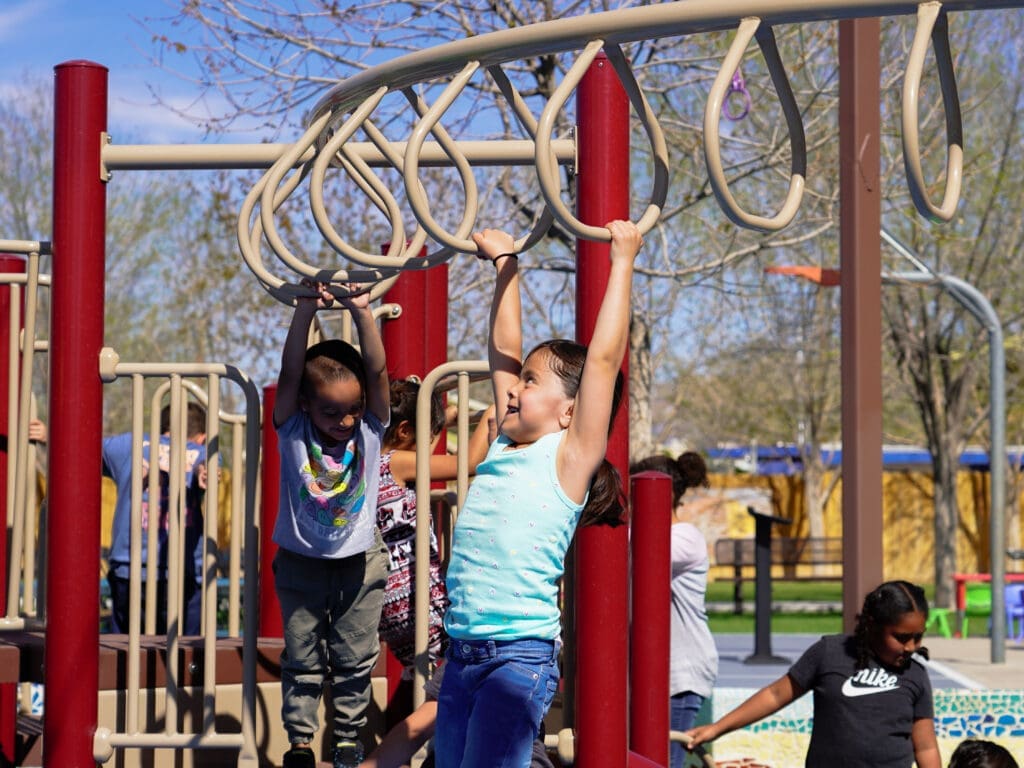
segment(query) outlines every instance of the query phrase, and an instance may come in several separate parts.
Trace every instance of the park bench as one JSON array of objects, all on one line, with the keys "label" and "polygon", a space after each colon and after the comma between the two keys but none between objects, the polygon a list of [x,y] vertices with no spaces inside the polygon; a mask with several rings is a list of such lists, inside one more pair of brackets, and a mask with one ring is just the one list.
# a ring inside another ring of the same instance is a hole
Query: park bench
[{"label": "park bench", "polygon": [[[772,537],[770,542],[771,554],[771,575],[773,581],[835,581],[842,579],[842,539],[838,537],[814,538]],[[722,538],[715,541],[715,556],[716,566],[731,569],[727,574],[716,576],[715,581],[729,581],[733,582],[734,613],[743,613],[742,583],[755,580],[755,540],[752,536],[748,538]]]}]

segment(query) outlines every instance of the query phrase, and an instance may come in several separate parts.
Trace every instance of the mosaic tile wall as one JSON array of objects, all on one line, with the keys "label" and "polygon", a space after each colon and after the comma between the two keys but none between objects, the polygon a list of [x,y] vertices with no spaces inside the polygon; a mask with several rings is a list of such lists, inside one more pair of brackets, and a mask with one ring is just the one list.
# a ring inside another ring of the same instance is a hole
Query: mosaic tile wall
[{"label": "mosaic tile wall", "polygon": [[[1020,760],[1024,757],[1024,690],[962,690],[940,689],[934,692],[935,721],[940,750],[944,763],[960,741],[965,738],[983,738],[995,741],[1008,749]],[[714,757],[718,763],[752,761],[767,768],[802,768],[810,735],[813,704],[811,696],[804,696],[771,717],[719,739],[714,746]],[[715,690],[710,716],[716,720],[749,697],[756,689],[720,688]]]}]

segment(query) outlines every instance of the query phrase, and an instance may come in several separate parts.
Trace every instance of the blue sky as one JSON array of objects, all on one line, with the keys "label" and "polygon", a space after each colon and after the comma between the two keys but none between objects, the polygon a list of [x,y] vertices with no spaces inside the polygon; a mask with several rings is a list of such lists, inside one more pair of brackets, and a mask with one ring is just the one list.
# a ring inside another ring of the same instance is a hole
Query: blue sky
[{"label": "blue sky", "polygon": [[[109,68],[109,128],[115,139],[133,143],[198,142],[204,140],[201,130],[170,111],[157,105],[147,86],[157,89],[163,98],[181,107],[194,106],[199,92],[194,86],[162,70],[147,59],[152,49],[151,36],[139,23],[146,18],[174,16],[174,5],[162,0],[0,0],[0,97],[6,101],[18,98],[27,76],[49,81],[52,77],[54,66],[67,60],[88,59]],[[228,141],[256,140],[233,135]]]}]

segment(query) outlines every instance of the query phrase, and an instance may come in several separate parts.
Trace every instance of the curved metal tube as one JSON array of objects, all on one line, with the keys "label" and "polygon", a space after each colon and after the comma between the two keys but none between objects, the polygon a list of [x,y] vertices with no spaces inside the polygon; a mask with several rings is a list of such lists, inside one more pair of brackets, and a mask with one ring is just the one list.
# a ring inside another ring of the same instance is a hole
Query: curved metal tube
[{"label": "curved metal tube", "polygon": [[579,237],[597,241],[610,241],[610,232],[604,227],[586,225],[576,219],[561,199],[561,187],[550,144],[555,125],[556,117],[604,45],[603,39],[589,42],[547,102],[539,118],[535,143],[535,162],[539,184],[546,203],[556,219],[571,232]]},{"label": "curved metal tube", "polygon": [[537,131],[535,163],[542,193],[555,218],[567,229],[578,237],[590,240],[608,242],[611,234],[604,226],[587,225],[578,220],[561,200],[561,187],[558,176],[558,167],[551,149],[551,141],[557,115],[599,52],[604,50],[647,134],[652,148],[654,177],[650,203],[636,225],[644,235],[656,224],[667,196],[668,182],[667,146],[662,131],[619,46],[613,43],[606,44],[600,39],[588,44],[549,100],[542,112]]},{"label": "curved metal tube", "polygon": [[[704,150],[711,186],[722,210],[734,224],[757,231],[778,231],[788,225],[798,212],[805,184],[806,166],[806,143],[801,116],[782,63],[771,27],[762,25],[758,17],[743,18],[711,89],[704,116]],[[722,163],[719,130],[721,113],[731,85],[733,74],[739,66],[746,48],[755,34],[769,70],[787,122],[791,149],[791,174],[788,194],[780,210],[772,218],[749,213],[741,208],[730,191]]]},{"label": "curved metal tube", "polygon": [[[510,107],[530,139],[536,141],[538,125],[536,120],[521,95],[511,82],[502,68],[498,64],[487,68],[488,73]],[[544,237],[554,222],[554,216],[549,206],[545,205],[542,209],[529,233],[514,240],[513,247],[514,251],[518,253],[527,250],[533,245]]]},{"label": "curved metal tube", "polygon": [[631,103],[639,116],[641,124],[646,132],[651,147],[654,178],[649,206],[637,222],[638,229],[645,234],[655,227],[660,217],[668,191],[668,153],[667,144],[661,127],[642,90],[636,80],[631,68],[619,45],[607,44],[604,49],[610,62],[615,69]]},{"label": "curved metal tube", "polygon": [[[462,70],[445,88],[434,104],[421,116],[408,139],[404,159],[403,176],[408,200],[420,225],[436,240],[446,246],[457,251],[476,254],[478,250],[476,244],[467,238],[475,222],[479,201],[476,182],[471,166],[446,133],[436,130],[437,123],[465,87],[480,65],[478,61],[468,61]],[[436,222],[431,213],[425,190],[418,176],[419,156],[428,133],[433,133],[458,170],[463,186],[465,196],[463,217],[455,234],[450,234]]]},{"label": "curved metal tube", "polygon": [[[908,60],[902,96],[902,130],[904,162],[909,190],[915,206],[922,216],[934,222],[949,222],[953,216],[959,201],[963,170],[963,133],[959,97],[950,49],[947,17],[940,2],[925,2],[918,7],[918,24]],[[918,106],[921,77],[929,39],[934,50],[943,99],[947,139],[946,187],[941,207],[933,204],[927,193],[921,164],[918,122]]]}]

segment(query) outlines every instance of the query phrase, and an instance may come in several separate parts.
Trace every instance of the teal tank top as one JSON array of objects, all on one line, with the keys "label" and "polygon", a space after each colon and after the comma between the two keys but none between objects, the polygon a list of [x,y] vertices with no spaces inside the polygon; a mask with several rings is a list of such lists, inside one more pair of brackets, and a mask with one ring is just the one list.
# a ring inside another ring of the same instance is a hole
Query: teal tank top
[{"label": "teal tank top", "polygon": [[526,447],[511,449],[509,439],[501,435],[492,444],[484,461],[480,464],[457,520],[446,580],[450,602],[444,625],[451,638],[480,640],[555,639],[561,632],[557,582],[564,572],[564,559],[584,506],[569,499],[558,484],[555,459],[564,431],[545,436]]}]

